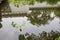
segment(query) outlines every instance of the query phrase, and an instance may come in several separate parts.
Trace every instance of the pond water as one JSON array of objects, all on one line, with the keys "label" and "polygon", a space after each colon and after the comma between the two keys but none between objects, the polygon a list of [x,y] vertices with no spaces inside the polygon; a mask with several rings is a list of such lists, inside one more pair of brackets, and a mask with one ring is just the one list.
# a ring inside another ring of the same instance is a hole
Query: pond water
[{"label": "pond water", "polygon": [[[52,8],[52,9],[50,9],[48,8],[48,9],[43,9],[43,10],[26,10],[29,11],[30,13],[28,13],[27,14],[25,13],[25,14],[22,14],[22,13],[17,15],[15,13],[14,15],[11,13],[11,14],[6,13],[6,14],[2,13],[2,21],[1,24],[2,24],[2,28],[0,29],[0,40],[32,40],[33,37],[34,39],[36,39],[36,40],[43,40],[43,39],[39,39],[39,37],[38,36],[41,36],[40,33],[45,33],[46,32],[46,33],[50,33],[51,32],[52,34],[56,32],[59,32],[60,33],[60,7],[59,8],[54,8],[54,9]],[[20,35],[20,39],[19,39],[19,35]],[[33,36],[29,36],[29,35],[33,35]],[[25,35],[28,35],[28,36],[25,36]],[[52,39],[52,40],[55,40],[55,39]],[[29,37],[28,39],[27,37]],[[26,37],[27,39],[25,39]],[[41,37],[44,38],[44,37]],[[57,37],[54,37],[57,38]],[[3,8],[3,9],[5,9]],[[35,4],[36,5],[36,4]],[[16,10],[16,9],[15,9]],[[18,10],[19,10],[19,9]],[[25,10],[24,10],[25,11]],[[22,12],[23,12],[23,11]],[[4,14],[4,15],[3,14]],[[7,16],[6,16],[7,15]],[[1,19],[1,18],[0,18]],[[53,31],[52,31],[53,30]],[[51,31],[52,31],[52,32]],[[53,32],[54,31],[54,32]],[[59,35],[59,34],[58,34]],[[24,36],[23,35],[24,35]],[[56,36],[56,35],[55,35]],[[37,37],[36,36],[37,36]],[[32,37],[32,38],[31,37]],[[31,38],[31,39],[30,38]],[[47,39],[48,40],[48,39]],[[51,39],[50,39],[51,40]]]},{"label": "pond water", "polygon": [[[2,25],[4,26],[0,29],[0,34],[1,35],[0,38],[1,40],[18,40],[18,37],[20,34],[26,34],[26,33],[32,34],[32,33],[37,36],[39,35],[39,33],[42,33],[44,31],[48,33],[50,32],[53,30],[53,31],[57,31],[60,32],[60,15],[58,10],[58,14],[56,14],[57,10],[53,10],[53,11],[47,10],[47,11],[46,10],[43,10],[41,11],[41,10],[33,10],[31,11],[31,14],[28,14],[24,16],[23,15],[21,17],[8,17],[8,18],[2,18],[2,22],[1,21]],[[16,27],[14,27],[11,25],[13,21],[14,23],[16,23],[17,26],[20,27],[21,25],[23,25],[21,28],[22,31],[20,31],[20,28],[16,28]],[[4,36],[6,36],[6,38]],[[3,38],[5,38],[5,39],[3,39]],[[4,37],[2,38],[2,37]],[[55,11],[55,12],[54,11]],[[24,25],[23,25],[24,24]]]},{"label": "pond water", "polygon": [[[50,13],[49,15],[46,14],[45,16],[44,14],[41,15],[41,18],[35,19],[34,18],[33,19],[31,17],[34,17],[35,15],[31,16],[29,20],[29,17],[24,16],[24,17],[13,17],[11,18],[9,17],[9,18],[2,18],[2,25],[3,25],[3,29],[6,29],[6,30],[11,30],[11,28],[13,29],[13,28],[11,24],[12,22],[15,22],[19,26],[22,25],[25,22],[25,25],[21,27],[22,28],[22,31],[20,33],[25,34],[27,31],[28,33],[33,33],[35,34],[38,35],[38,33],[42,32],[42,31],[50,32],[51,30],[54,30],[54,31],[59,31],[60,28],[60,18],[59,18],[55,16],[54,12]],[[50,16],[49,18],[47,18],[48,16]],[[19,29],[19,28],[16,28],[16,29]],[[44,15],[44,17],[42,17]],[[46,16],[46,18],[44,18]],[[39,16],[39,15],[36,15]],[[30,20],[31,19],[31,20]],[[33,22],[32,21],[33,21]],[[36,21],[36,22],[35,22]]]}]

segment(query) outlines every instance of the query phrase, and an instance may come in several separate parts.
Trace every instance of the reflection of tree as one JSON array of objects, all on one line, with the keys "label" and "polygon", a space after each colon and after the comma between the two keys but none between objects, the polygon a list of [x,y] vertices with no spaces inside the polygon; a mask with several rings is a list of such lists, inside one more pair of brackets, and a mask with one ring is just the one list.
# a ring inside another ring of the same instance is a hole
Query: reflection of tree
[{"label": "reflection of tree", "polygon": [[0,28],[2,28],[2,23],[1,25],[2,17],[2,11],[6,11],[3,9],[6,9],[6,5],[8,5],[8,4],[7,0],[3,0],[0,4]]},{"label": "reflection of tree", "polygon": [[37,1],[42,3],[43,2],[47,2],[47,3],[52,5],[53,4],[57,4],[58,1],[60,1],[60,0],[38,0]]},{"label": "reflection of tree", "polygon": [[58,4],[56,3],[60,0],[47,0],[47,3],[52,4]]},{"label": "reflection of tree", "polygon": [[29,4],[27,5],[32,5],[37,1],[37,2],[41,2],[41,3],[46,1],[47,3],[52,5],[53,4],[57,4],[58,1],[60,1],[60,0],[7,0],[9,3],[13,3],[14,5],[18,7],[21,3],[21,5]]},{"label": "reflection of tree", "polygon": [[33,10],[29,16],[28,14],[28,18],[33,25],[39,25],[43,24],[44,25],[48,23],[48,21],[53,19],[55,17],[51,17],[50,13],[51,15],[51,12],[50,11],[44,10]]},{"label": "reflection of tree", "polygon": [[2,21],[2,14],[0,9],[0,21]]},{"label": "reflection of tree", "polygon": [[0,28],[2,28],[2,24],[0,22]]},{"label": "reflection of tree", "polygon": [[[56,9],[54,12],[55,16],[59,18],[60,20],[60,9]],[[60,25],[60,22],[59,23]]]},{"label": "reflection of tree", "polygon": [[32,5],[37,1],[35,0],[6,0],[10,3],[14,3],[13,4],[18,7],[20,5],[26,5],[27,4]]},{"label": "reflection of tree", "polygon": [[[41,40],[45,39],[48,40],[57,40],[57,37],[59,37],[60,33],[58,32],[51,31],[50,33],[43,32],[39,35],[41,35]],[[47,35],[48,35],[48,36],[47,37]]]},{"label": "reflection of tree", "polygon": [[60,17],[60,9],[58,9],[54,11],[56,16],[59,17]]},{"label": "reflection of tree", "polygon": [[2,18],[1,9],[0,12],[0,28],[2,28],[2,23],[1,25]]},{"label": "reflection of tree", "polygon": [[[44,31],[42,33],[41,32],[39,36],[33,35],[35,34],[30,34],[26,36],[25,35],[21,35],[20,33],[19,37],[19,40],[57,40],[60,35],[60,34],[57,30],[56,32],[52,31],[49,33],[48,33]],[[28,34],[28,33],[27,32],[27,34]]]},{"label": "reflection of tree", "polygon": [[8,4],[7,0],[6,0],[2,1],[2,3],[0,5],[0,11],[3,12],[7,12],[8,11],[9,12],[10,11],[9,6],[9,2]]},{"label": "reflection of tree", "polygon": [[2,23],[1,25],[2,18],[1,9],[0,12],[0,28],[2,28]]},{"label": "reflection of tree", "polygon": [[24,35],[20,35],[19,38],[19,40],[25,40],[25,39]]},{"label": "reflection of tree", "polygon": [[2,19],[2,15],[1,10],[0,8],[0,28],[2,28],[2,24],[1,23]]}]

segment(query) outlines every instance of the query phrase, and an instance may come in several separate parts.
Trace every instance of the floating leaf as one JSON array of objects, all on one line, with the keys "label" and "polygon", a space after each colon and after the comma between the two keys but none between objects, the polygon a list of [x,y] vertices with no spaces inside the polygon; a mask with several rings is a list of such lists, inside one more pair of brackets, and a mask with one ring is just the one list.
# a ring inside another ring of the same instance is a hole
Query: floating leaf
[{"label": "floating leaf", "polygon": [[14,28],[16,25],[16,23],[12,22],[11,24]]}]

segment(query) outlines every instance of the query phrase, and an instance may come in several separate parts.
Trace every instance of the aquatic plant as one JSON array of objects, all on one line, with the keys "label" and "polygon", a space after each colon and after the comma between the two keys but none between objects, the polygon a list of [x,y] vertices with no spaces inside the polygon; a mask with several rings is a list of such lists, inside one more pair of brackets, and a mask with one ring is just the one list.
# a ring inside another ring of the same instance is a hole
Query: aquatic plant
[{"label": "aquatic plant", "polygon": [[21,30],[19,31],[22,31],[22,29],[20,29],[26,25],[26,22],[25,21],[21,22],[23,23],[18,26],[17,23],[16,24],[13,20],[11,24],[12,26],[13,27]]}]

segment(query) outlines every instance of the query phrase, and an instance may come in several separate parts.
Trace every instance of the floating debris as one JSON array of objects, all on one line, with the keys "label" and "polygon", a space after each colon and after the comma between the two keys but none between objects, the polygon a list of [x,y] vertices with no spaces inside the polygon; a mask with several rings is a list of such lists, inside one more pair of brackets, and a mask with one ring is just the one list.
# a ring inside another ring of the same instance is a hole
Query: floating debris
[{"label": "floating debris", "polygon": [[19,30],[22,31],[22,29]]}]

